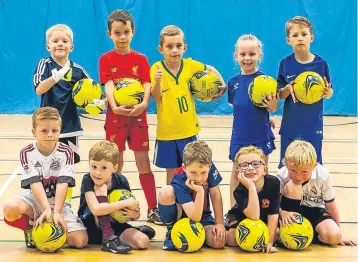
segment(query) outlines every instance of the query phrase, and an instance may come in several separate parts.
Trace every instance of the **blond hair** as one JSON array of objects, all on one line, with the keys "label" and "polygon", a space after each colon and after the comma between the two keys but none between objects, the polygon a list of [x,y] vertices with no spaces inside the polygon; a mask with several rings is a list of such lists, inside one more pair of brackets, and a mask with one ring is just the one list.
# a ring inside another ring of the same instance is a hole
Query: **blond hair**
[{"label": "blond hair", "polygon": [[73,44],[73,32],[70,27],[64,24],[58,24],[51,26],[46,32],[46,43],[48,43],[51,36],[54,31],[57,30],[65,31],[65,32],[70,39]]},{"label": "blond hair", "polygon": [[296,167],[301,167],[305,165],[313,166],[316,165],[317,161],[317,156],[315,148],[313,147],[311,143],[305,141],[299,140],[295,140],[287,147],[283,161],[283,164],[287,164],[289,162],[293,162]]},{"label": "blond hair", "polygon": [[185,166],[188,166],[196,162],[197,162],[203,165],[210,165],[212,161],[212,151],[206,143],[205,141],[199,140],[187,144],[184,149],[183,154],[183,162]]},{"label": "blond hair", "polygon": [[235,54],[237,51],[238,45],[240,42],[241,41],[247,40],[256,42],[258,48],[259,48],[261,56],[260,60],[262,59],[263,55],[263,44],[255,35],[249,34],[244,34],[239,37],[235,45]]},{"label": "blond hair", "polygon": [[111,162],[114,166],[118,164],[118,160],[119,154],[118,146],[114,143],[104,140],[106,141],[100,141],[94,144],[91,148],[89,152],[89,160],[100,161],[105,160],[103,161]]},{"label": "blond hair", "polygon": [[48,120],[59,121],[61,127],[62,125],[62,120],[60,115],[57,109],[52,107],[39,107],[34,113],[32,117],[32,125],[33,129],[36,129],[37,126],[40,121],[44,120]]},{"label": "blond hair", "polygon": [[168,25],[163,28],[160,33],[160,46],[162,46],[164,41],[164,37],[167,36],[171,36],[182,35],[183,37],[183,42],[184,40],[184,33],[178,26],[172,25]]},{"label": "blond hair", "polygon": [[239,150],[239,151],[235,156],[234,163],[237,164],[238,164],[238,159],[243,155],[253,154],[257,154],[261,159],[265,160],[265,155],[262,150],[257,148],[258,147],[252,146],[247,146],[249,147],[244,147]]},{"label": "blond hair", "polygon": [[306,18],[302,16],[296,16],[287,21],[285,25],[286,34],[288,37],[293,24],[301,25],[308,28],[311,34],[312,34],[312,23]]}]

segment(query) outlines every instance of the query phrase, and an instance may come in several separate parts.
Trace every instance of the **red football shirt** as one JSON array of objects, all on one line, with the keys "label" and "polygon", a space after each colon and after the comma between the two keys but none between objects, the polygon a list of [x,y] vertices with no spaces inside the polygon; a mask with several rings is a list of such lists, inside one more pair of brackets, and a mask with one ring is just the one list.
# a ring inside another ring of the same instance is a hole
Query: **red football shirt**
[{"label": "red football shirt", "polygon": [[[118,83],[121,78],[131,78],[135,79],[139,81],[143,84],[150,83],[150,66],[146,56],[133,50],[129,53],[124,55],[120,54],[113,50],[103,54],[100,58],[99,63],[100,73],[99,71],[100,78],[100,82],[103,86],[109,81],[113,81],[115,85]],[[117,115],[113,112],[109,104],[108,105],[106,117],[105,127],[113,127],[127,125],[131,123],[138,123],[143,126],[143,124],[147,126],[146,111],[144,111],[140,116],[136,117],[132,117]],[[141,122],[136,120],[141,117]]]}]

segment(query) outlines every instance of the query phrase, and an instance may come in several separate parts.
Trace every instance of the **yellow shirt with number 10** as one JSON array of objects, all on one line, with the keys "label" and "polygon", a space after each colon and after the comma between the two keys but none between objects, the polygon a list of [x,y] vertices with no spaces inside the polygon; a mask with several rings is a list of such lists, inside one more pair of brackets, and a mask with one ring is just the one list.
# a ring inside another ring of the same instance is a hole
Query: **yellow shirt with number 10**
[{"label": "yellow shirt with number 10", "polygon": [[200,130],[200,128],[196,112],[194,99],[188,87],[188,83],[193,74],[206,69],[205,65],[190,58],[181,59],[181,66],[176,76],[165,66],[164,61],[159,61],[153,64],[150,71],[152,86],[154,85],[155,79],[155,75],[158,65],[162,71],[162,78],[161,82],[162,94],[161,100],[157,102],[157,140],[174,140],[187,138],[196,135]]}]

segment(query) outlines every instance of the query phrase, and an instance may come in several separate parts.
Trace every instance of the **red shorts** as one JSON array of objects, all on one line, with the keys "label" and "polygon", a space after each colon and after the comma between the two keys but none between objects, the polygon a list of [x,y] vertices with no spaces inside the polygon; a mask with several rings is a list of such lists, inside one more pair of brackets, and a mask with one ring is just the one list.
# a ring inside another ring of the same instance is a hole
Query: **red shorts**
[{"label": "red shorts", "polygon": [[148,125],[125,125],[118,127],[109,127],[105,128],[106,132],[106,140],[116,143],[118,147],[120,152],[122,152],[126,150],[125,144],[127,140],[128,146],[130,150],[137,151],[149,151],[149,140]]}]

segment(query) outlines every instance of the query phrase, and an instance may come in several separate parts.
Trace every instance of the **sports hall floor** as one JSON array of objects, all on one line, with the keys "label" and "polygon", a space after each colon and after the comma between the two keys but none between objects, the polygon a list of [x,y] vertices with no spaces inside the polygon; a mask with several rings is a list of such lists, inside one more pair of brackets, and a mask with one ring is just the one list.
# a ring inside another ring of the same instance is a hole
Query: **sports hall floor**
[{"label": "sports hall floor", "polygon": [[[151,225],[156,229],[157,235],[150,245],[149,250],[141,251],[134,251],[126,255],[117,255],[100,251],[99,246],[91,247],[81,250],[76,250],[65,248],[54,254],[42,254],[35,250],[26,249],[23,240],[23,232],[9,227],[3,221],[3,215],[2,206],[4,201],[10,197],[20,192],[20,177],[14,171],[19,163],[19,152],[21,148],[33,141],[31,134],[31,115],[0,115],[0,261],[25,261],[29,262],[36,261],[112,261],[120,259],[122,261],[180,261],[184,259],[188,261],[200,260],[207,261],[266,261],[323,261],[357,261],[357,248],[352,247],[333,247],[312,245],[303,251],[295,252],[281,249],[279,253],[266,255],[260,253],[252,254],[241,251],[237,248],[226,248],[222,250],[215,250],[204,248],[194,254],[184,254],[177,252],[166,252],[161,250],[165,232],[164,227]],[[344,238],[357,241],[357,123],[357,117],[326,117],[324,121],[325,127],[325,136],[323,144],[323,160],[325,165],[329,170],[332,176],[335,188],[336,198],[340,213]],[[229,182],[232,165],[228,158],[228,152],[232,118],[228,116],[200,116],[201,129],[200,138],[206,140],[213,150],[213,160],[224,178],[221,187],[224,204],[224,213],[229,209]],[[99,140],[104,138],[103,123],[103,115],[95,120],[82,118],[82,124],[85,131],[80,140],[82,162],[76,165],[76,186],[73,192],[74,199],[72,201],[74,210],[77,211],[79,200],[79,192],[83,174],[87,172],[88,151],[92,144]],[[132,151],[126,151],[123,173],[128,179],[136,197],[140,201],[142,213],[139,223],[145,223],[146,203],[139,181]],[[273,117],[276,123],[276,149],[270,157],[269,171],[272,175],[276,172],[279,159],[280,138],[277,134],[281,119],[277,117]],[[151,150],[149,154],[152,160],[154,146],[156,126],[156,115],[148,115]],[[165,184],[165,171],[156,167],[152,166],[156,179],[158,189]]]}]

